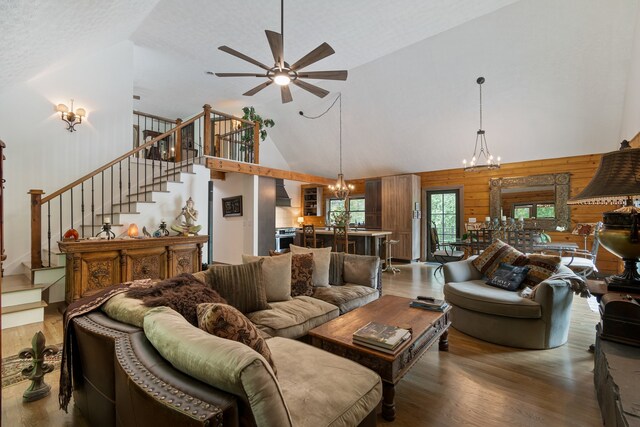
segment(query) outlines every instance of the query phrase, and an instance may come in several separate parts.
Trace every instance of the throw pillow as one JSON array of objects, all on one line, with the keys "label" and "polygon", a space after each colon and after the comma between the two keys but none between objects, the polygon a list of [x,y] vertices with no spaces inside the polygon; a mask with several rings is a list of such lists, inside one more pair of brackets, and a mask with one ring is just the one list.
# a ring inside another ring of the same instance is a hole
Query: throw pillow
[{"label": "throw pillow", "polygon": [[531,254],[526,257],[515,262],[512,264],[519,266],[525,266],[529,267],[529,271],[524,283],[525,286],[533,287],[548,278],[559,270],[561,263],[561,257],[555,255]]},{"label": "throw pillow", "polygon": [[505,263],[515,265],[522,266],[521,261],[522,262],[527,258],[524,254],[507,244],[499,240],[497,240],[488,247],[476,258],[471,263],[485,276],[490,279],[492,278],[500,263]]},{"label": "throw pillow", "polygon": [[236,341],[246,345],[253,349],[264,357],[276,373],[276,368],[272,358],[271,352],[265,340],[261,335],[258,330],[243,314],[233,307],[226,304],[208,303],[198,305],[197,310],[197,324],[199,328],[209,333],[217,336],[223,338]]},{"label": "throw pillow", "polygon": [[345,252],[331,252],[330,256],[329,285],[335,286],[339,286],[344,285],[343,270],[344,266]]},{"label": "throw pillow", "polygon": [[261,259],[259,261],[246,264],[236,265],[214,265],[209,268],[208,273],[211,285],[228,303],[244,313],[248,313],[271,308],[267,303],[265,287],[262,278],[262,265],[265,260]]},{"label": "throw pillow", "polygon": [[375,256],[370,256],[346,254],[344,257],[344,278],[345,282],[369,287],[373,288],[377,288],[377,277],[380,259]]},{"label": "throw pillow", "polygon": [[527,274],[529,271],[529,267],[521,267],[515,266],[505,263],[500,263],[499,267],[496,270],[492,278],[486,282],[486,284],[510,291],[517,291],[526,278]]},{"label": "throw pillow", "polygon": [[292,254],[288,253],[280,256],[270,257],[266,257],[247,255],[241,255],[244,264],[264,259],[262,266],[262,278],[264,282],[267,302],[285,301],[291,299],[291,262]]},{"label": "throw pillow", "polygon": [[313,281],[312,283],[313,267],[313,254],[298,254],[292,256],[291,281],[291,297],[300,296],[312,296],[314,292]]},{"label": "throw pillow", "polygon": [[307,248],[294,245],[290,245],[291,252],[294,254],[302,254],[309,253],[313,254],[313,285],[317,287],[329,287],[329,272],[331,255],[331,247],[313,249],[315,248]]},{"label": "throw pillow", "polygon": [[196,308],[198,304],[205,303],[226,303],[226,300],[219,295],[216,291],[212,289],[189,273],[184,273],[177,276],[158,282],[155,286],[130,288],[126,293],[126,297],[140,299],[146,307],[168,306],[179,313],[190,323],[196,327],[197,321]]}]

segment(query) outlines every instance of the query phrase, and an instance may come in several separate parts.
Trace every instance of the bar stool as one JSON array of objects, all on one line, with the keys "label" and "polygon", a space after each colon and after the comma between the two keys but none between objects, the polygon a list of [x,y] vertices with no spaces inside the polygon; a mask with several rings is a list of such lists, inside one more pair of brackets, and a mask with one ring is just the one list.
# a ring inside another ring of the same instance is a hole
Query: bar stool
[{"label": "bar stool", "polygon": [[348,240],[348,231],[346,226],[334,226],[334,232],[333,251],[338,252],[338,245],[341,245],[343,248],[345,253],[350,253],[348,248],[352,247],[354,252],[350,252],[355,254],[356,250],[356,242]]},{"label": "bar stool", "polygon": [[318,240],[316,236],[315,227],[313,224],[303,224],[302,228],[303,230],[303,246],[309,248],[313,248],[324,247],[324,243],[322,240]]},{"label": "bar stool", "polygon": [[381,271],[389,271],[393,273],[393,274],[398,273],[401,271],[390,263],[392,258],[391,253],[391,246],[396,244],[399,243],[399,240],[392,240],[388,238],[385,241],[385,253],[386,257],[385,262],[385,268]]}]

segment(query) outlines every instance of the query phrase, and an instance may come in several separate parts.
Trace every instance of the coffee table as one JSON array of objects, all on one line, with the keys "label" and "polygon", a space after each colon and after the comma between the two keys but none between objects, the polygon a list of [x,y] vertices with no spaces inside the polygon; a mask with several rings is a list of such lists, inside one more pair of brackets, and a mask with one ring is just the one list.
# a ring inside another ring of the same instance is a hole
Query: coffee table
[{"label": "coffee table", "polygon": [[[451,323],[449,319],[450,306],[443,312],[431,311],[409,307],[411,299],[389,295],[384,295],[379,299],[354,310],[309,331],[312,345],[356,362],[378,373],[383,381],[382,417],[389,421],[395,420],[395,386],[417,361],[435,342],[439,340],[439,350],[448,351],[448,328]],[[412,329],[412,339],[403,345],[396,354],[389,354],[353,343],[352,338],[353,332],[371,321]]]}]

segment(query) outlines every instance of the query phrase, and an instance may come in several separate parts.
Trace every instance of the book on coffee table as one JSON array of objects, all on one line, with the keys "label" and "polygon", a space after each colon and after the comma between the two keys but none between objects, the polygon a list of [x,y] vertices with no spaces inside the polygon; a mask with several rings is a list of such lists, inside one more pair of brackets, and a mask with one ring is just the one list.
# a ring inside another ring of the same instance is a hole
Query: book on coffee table
[{"label": "book on coffee table", "polygon": [[383,349],[392,350],[411,337],[411,333],[409,330],[395,326],[388,325],[375,322],[370,322],[353,333],[353,341],[360,344],[369,344]]},{"label": "book on coffee table", "polygon": [[412,300],[409,305],[412,307],[419,308],[427,310],[438,311],[442,312],[449,306],[448,303],[443,300],[435,300],[434,302],[430,301],[418,300]]},{"label": "book on coffee table", "polygon": [[402,350],[406,346],[403,344],[411,342],[411,335],[409,332],[409,335],[395,347],[391,349],[379,346],[370,342],[359,341],[359,340],[353,337],[353,344],[359,345],[381,352],[388,354],[396,354]]}]

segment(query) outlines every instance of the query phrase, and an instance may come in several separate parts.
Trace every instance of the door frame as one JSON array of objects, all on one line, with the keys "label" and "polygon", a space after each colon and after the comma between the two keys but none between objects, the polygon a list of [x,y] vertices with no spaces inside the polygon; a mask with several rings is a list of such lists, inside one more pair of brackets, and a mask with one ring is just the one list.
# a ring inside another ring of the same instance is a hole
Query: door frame
[{"label": "door frame", "polygon": [[421,210],[421,227],[420,262],[427,262],[427,253],[426,249],[427,241],[427,237],[430,227],[428,223],[427,210],[427,196],[428,192],[437,191],[443,191],[458,190],[459,196],[459,210],[460,208],[459,222],[458,226],[460,231],[463,230],[465,221],[464,216],[464,185],[455,185],[451,186],[444,186],[422,187],[421,202],[422,207]]}]

